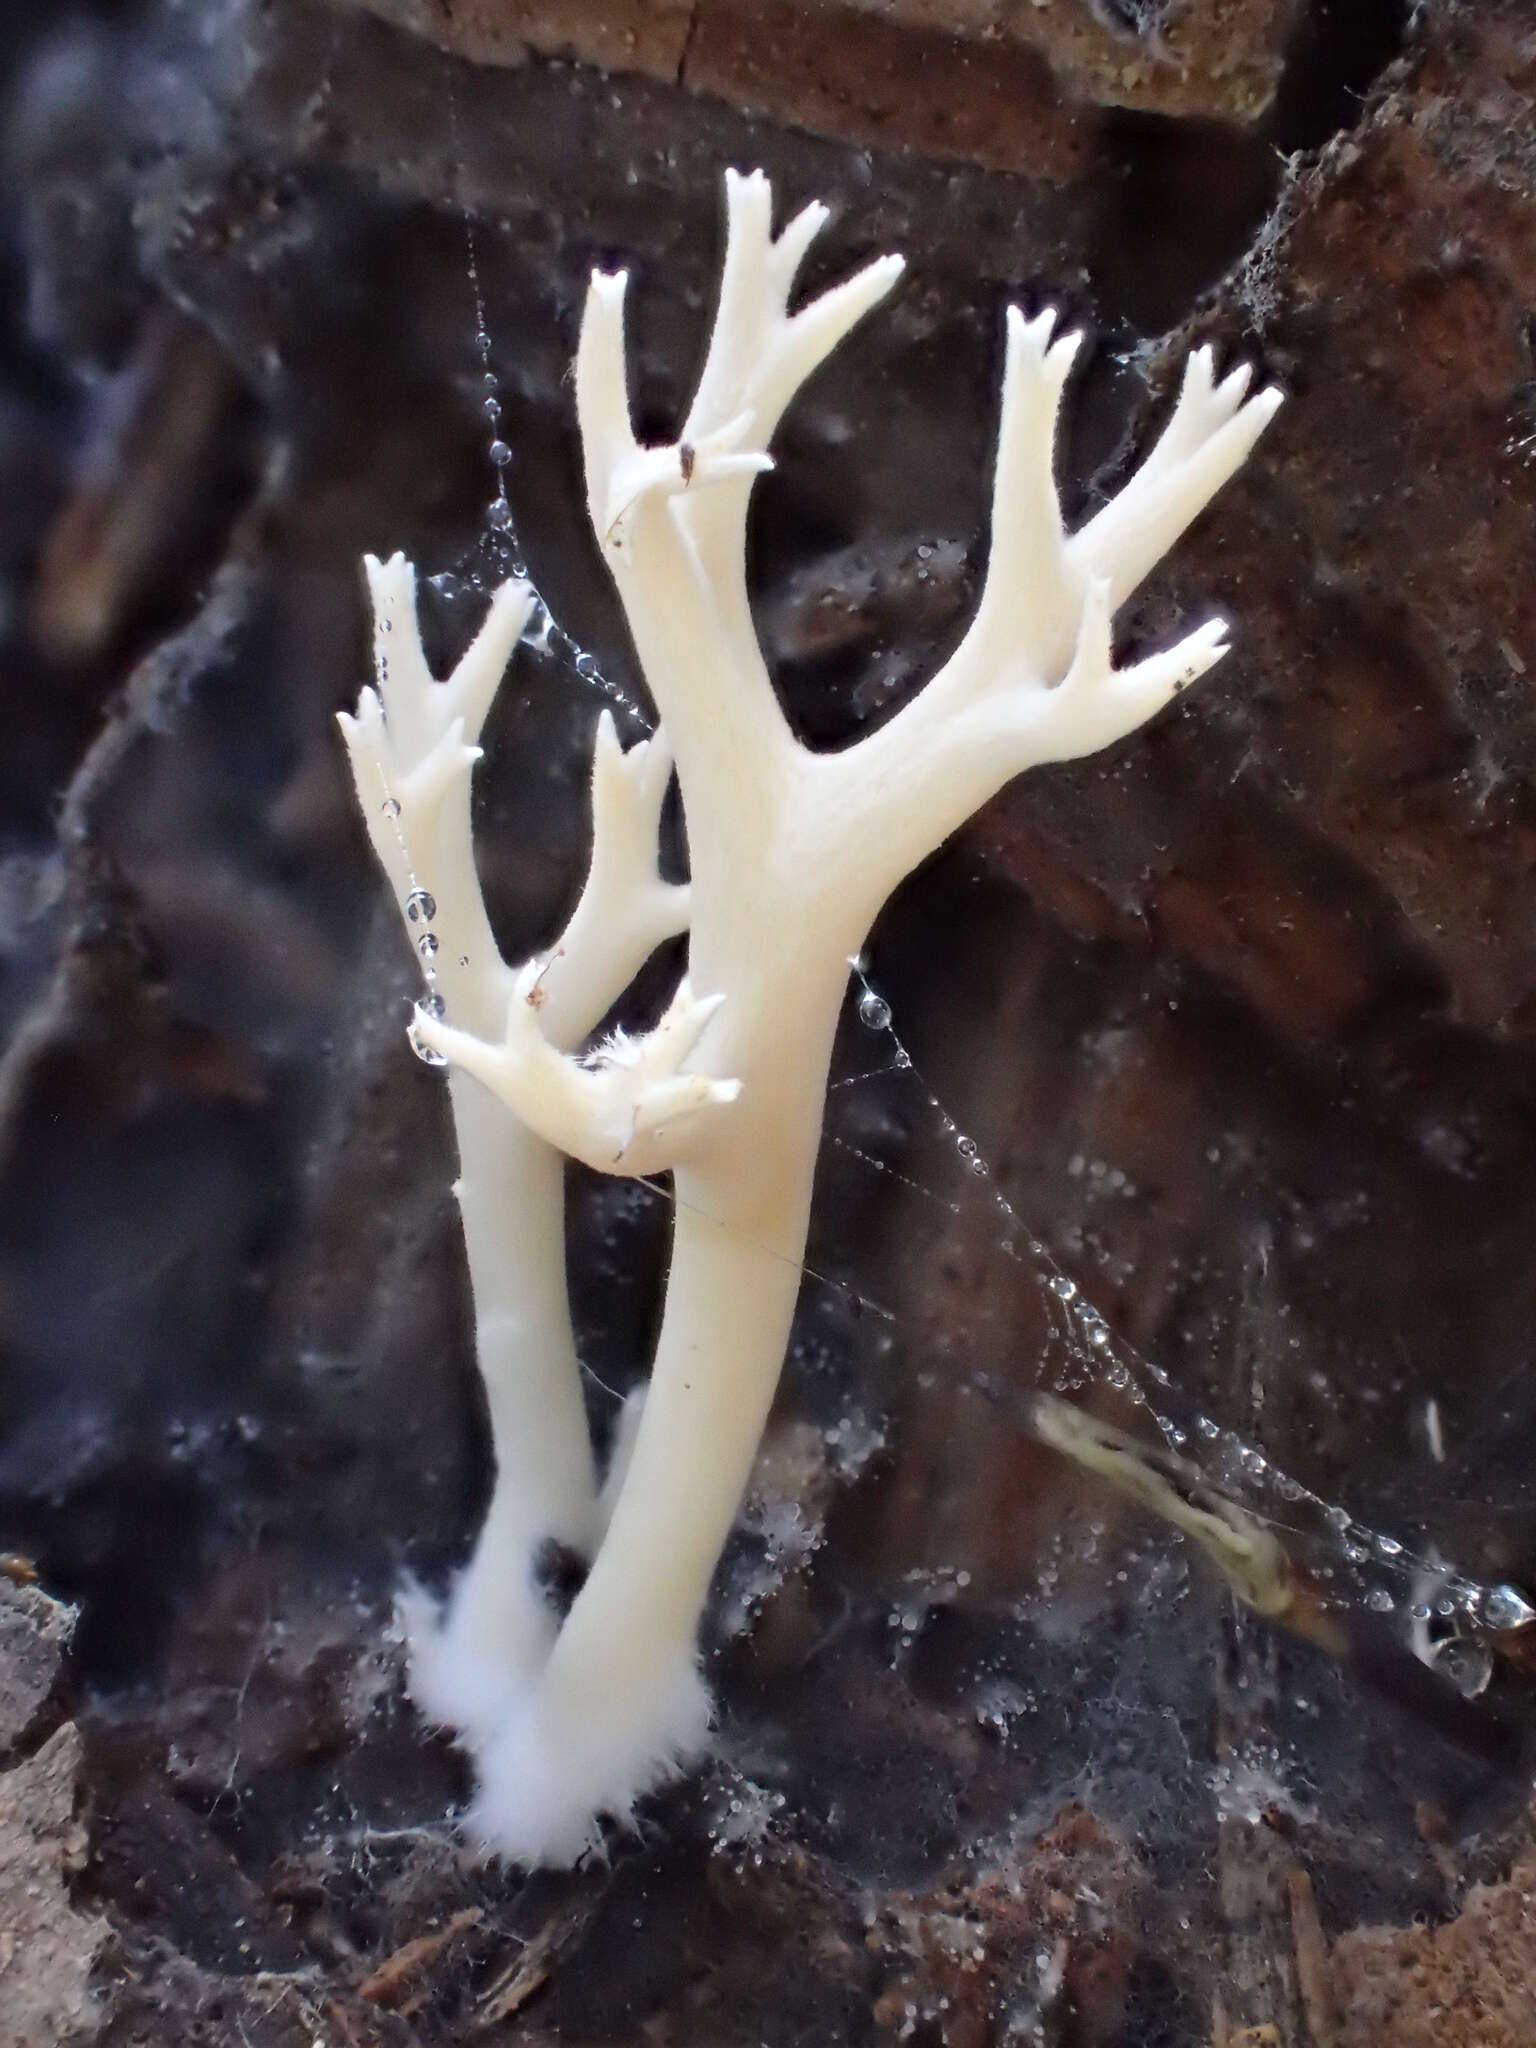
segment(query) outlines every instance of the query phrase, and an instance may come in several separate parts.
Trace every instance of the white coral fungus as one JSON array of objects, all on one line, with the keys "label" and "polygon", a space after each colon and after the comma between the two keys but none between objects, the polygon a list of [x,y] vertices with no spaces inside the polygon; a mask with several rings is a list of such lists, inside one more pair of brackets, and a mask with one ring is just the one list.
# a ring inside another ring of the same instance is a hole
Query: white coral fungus
[{"label": "white coral fungus", "polygon": [[[923,691],[855,746],[818,755],[799,743],[782,717],[753,626],[744,572],[748,499],[781,416],[798,388],[902,273],[888,256],[791,313],[793,280],[827,210],[812,204],[774,237],[767,178],[728,174],[726,255],[708,356],[678,441],[645,448],[633,433],[624,356],[625,273],[592,276],[575,365],[590,517],[666,730],[623,752],[606,714],[596,730],[591,871],[569,926],[549,956],[511,967],[497,954],[476,880],[468,803],[477,734],[535,600],[519,581],[498,590],[477,638],[445,684],[431,679],[417,633],[413,572],[402,558],[368,562],[379,682],[342,723],[373,845],[409,921],[416,874],[431,876],[437,1001],[413,1025],[417,1042],[449,1064],[462,1213],[497,1466],[495,1493],[475,1553],[440,1608],[417,1592],[406,1600],[413,1695],[471,1753],[479,1785],[470,1826],[492,1850],[525,1864],[571,1861],[706,1746],[710,1704],[697,1665],[696,1632],[712,1574],[746,1485],[780,1370],[798,1288],[831,1047],[853,956],[900,879],[1015,775],[1110,746],[1150,719],[1226,653],[1225,624],[1209,620],[1169,649],[1117,668],[1112,616],[1244,460],[1281,401],[1240,368],[1217,382],[1209,348],[1194,352],[1163,435],[1117,496],[1068,535],[1052,475],[1060,397],[1082,337],[1010,307],[986,584],[964,640]],[[616,1174],[674,1173],[677,1216],[665,1308],[647,1398],[627,1406],[607,1483],[599,1489],[581,1394],[564,1274],[562,1154]],[[687,930],[689,971],[653,1032],[578,1051],[659,942]],[[657,873],[659,812],[675,760],[686,821],[692,884],[669,886]],[[552,1538],[591,1562],[563,1624],[540,1593],[534,1560]]]}]

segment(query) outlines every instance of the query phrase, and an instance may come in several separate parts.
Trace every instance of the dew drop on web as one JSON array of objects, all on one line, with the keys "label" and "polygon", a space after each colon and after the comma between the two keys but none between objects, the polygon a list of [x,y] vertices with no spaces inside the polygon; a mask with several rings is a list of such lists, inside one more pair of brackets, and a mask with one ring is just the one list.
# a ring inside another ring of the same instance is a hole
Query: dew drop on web
[{"label": "dew drop on web", "polygon": [[873,990],[866,990],[860,999],[857,1012],[861,1023],[872,1031],[883,1031],[889,1027],[891,1020],[891,1011],[886,1001]]},{"label": "dew drop on web", "polygon": [[[446,1057],[427,1045],[419,1033],[420,1018],[419,1013],[407,1028],[407,1039],[413,1053],[425,1066],[440,1070],[448,1065]],[[418,1014],[426,1005],[422,1003],[417,1005]],[[442,998],[435,998],[440,1004]]]},{"label": "dew drop on web", "polygon": [[1536,1610],[1514,1586],[1502,1584],[1489,1589],[1483,1604],[1483,1616],[1488,1626],[1501,1631],[1525,1627],[1536,1621]]}]

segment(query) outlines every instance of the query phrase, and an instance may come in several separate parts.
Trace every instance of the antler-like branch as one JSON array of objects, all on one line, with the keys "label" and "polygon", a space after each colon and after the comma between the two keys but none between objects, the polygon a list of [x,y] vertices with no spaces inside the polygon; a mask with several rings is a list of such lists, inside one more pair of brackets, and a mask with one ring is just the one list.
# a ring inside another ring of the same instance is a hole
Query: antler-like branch
[{"label": "antler-like branch", "polygon": [[1247,398],[1252,367],[1241,363],[1219,382],[1215,380],[1213,350],[1206,344],[1193,352],[1186,363],[1179,397],[1169,423],[1151,452],[1121,491],[1074,535],[1068,546],[1069,565],[1079,577],[1102,575],[1110,584],[1110,612],[1116,611],[1246,460],[1284,399],[1280,389],[1270,386]]},{"label": "antler-like branch", "polygon": [[[476,872],[470,818],[470,779],[481,750],[475,743],[535,599],[528,584],[510,580],[495,592],[479,632],[445,683],[434,682],[421,647],[414,568],[398,554],[386,562],[364,560],[374,606],[377,688],[364,688],[355,715],[339,715],[371,843],[398,899],[408,934],[433,973],[447,1015],[463,1030],[484,1036],[501,1032],[514,980],[493,938]],[[687,929],[689,889],[662,881],[657,867],[660,815],[673,764],[663,732],[624,751],[605,712],[594,741],[592,855],[583,891],[541,977],[543,1027],[554,1045],[569,1050],[588,1036],[658,945]]]},{"label": "antler-like branch", "polygon": [[620,593],[642,663],[674,738],[692,834],[709,836],[709,808],[723,799],[738,804],[743,782],[760,791],[772,784],[771,763],[792,745],[776,703],[750,615],[745,584],[746,511],[753,480],[770,465],[766,446],[793,393],[902,272],[901,258],[883,258],[791,315],[787,304],[799,266],[827,214],[820,205],[806,208],[775,240],[771,233],[771,188],[761,172],[745,177],[727,173],[727,245],[720,295],[706,362],[679,441],[663,448],[640,448],[630,423],[623,320],[626,274],[595,274],[591,282],[577,355],[576,390],[592,524]]},{"label": "antler-like branch", "polygon": [[901,256],[881,256],[852,277],[790,314],[787,302],[805,255],[831,215],[820,202],[806,206],[775,239],[771,233],[772,188],[761,170],[745,175],[726,171],[727,243],[715,323],[707,357],[683,433],[696,442],[743,412],[753,415],[760,442],[767,443],[798,389],[856,325],[892,288],[905,267]]},{"label": "antler-like branch", "polygon": [[544,1034],[554,1046],[568,1050],[587,1037],[655,949],[688,929],[690,886],[662,880],[658,866],[660,816],[674,764],[664,727],[623,751],[610,713],[600,714],[594,740],[592,775],[592,847],[588,871],[578,902],[548,962],[540,986],[544,999],[539,1019]]},{"label": "antler-like branch", "polygon": [[481,727],[535,599],[528,585],[513,580],[496,591],[476,638],[446,682],[434,682],[423,651],[417,615],[415,570],[400,553],[383,562],[364,558],[374,613],[375,688],[363,688],[355,715],[338,714],[370,842],[392,887],[413,943],[432,967],[446,1001],[471,1028],[497,1028],[505,1006],[507,977],[487,919],[475,865],[470,822],[470,786]]},{"label": "antler-like branch", "polygon": [[1211,620],[1170,648],[1122,670],[1113,666],[1112,614],[1242,463],[1281,403],[1280,391],[1268,387],[1244,403],[1250,373],[1243,367],[1215,383],[1211,351],[1203,347],[1190,358],[1175,411],[1155,447],[1115,499],[1070,538],[1065,535],[1054,481],[1053,454],[1062,390],[1082,338],[1075,333],[1052,339],[1053,311],[1030,321],[1012,307],[993,494],[991,560],[976,618],[948,664],[898,716],[851,750],[816,762],[816,775],[839,786],[817,798],[820,809],[833,802],[862,845],[884,850],[878,885],[883,893],[1010,779],[1031,767],[1096,751],[1138,728],[1227,652],[1223,622]]},{"label": "antler-like branch", "polygon": [[685,977],[656,1028],[637,1038],[618,1033],[585,1060],[559,1054],[540,1029],[537,1013],[543,999],[540,981],[546,963],[530,961],[519,974],[508,1007],[504,1037],[496,1044],[429,1018],[419,1018],[415,1028],[421,1042],[487,1086],[526,1127],[556,1149],[599,1170],[640,1176],[670,1169],[688,1150],[688,1132],[703,1110],[735,1101],[741,1084],[680,1071],[724,998],[693,998]]}]

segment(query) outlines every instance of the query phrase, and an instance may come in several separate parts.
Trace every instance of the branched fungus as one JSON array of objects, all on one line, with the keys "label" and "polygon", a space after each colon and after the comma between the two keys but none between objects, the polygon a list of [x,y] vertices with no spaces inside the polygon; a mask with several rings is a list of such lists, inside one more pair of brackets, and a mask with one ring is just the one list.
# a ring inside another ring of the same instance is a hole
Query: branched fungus
[{"label": "branched fungus", "polygon": [[[479,1785],[470,1825],[490,1848],[524,1863],[569,1861],[705,1748],[710,1715],[695,1640],[711,1577],[742,1497],[780,1371],[800,1277],[830,1056],[850,967],[885,899],[906,874],[1011,778],[1112,745],[1154,716],[1226,652],[1225,625],[1211,620],[1165,651],[1116,667],[1112,616],[1244,460],[1281,401],[1238,369],[1217,382],[1209,349],[1192,354],[1169,425],[1120,493],[1071,535],[1064,530],[1052,468],[1059,407],[1081,336],[1010,308],[986,581],[971,627],[937,676],[887,722],[841,752],[811,753],[785,723],[753,627],[746,582],[747,503],[781,415],[802,383],[900,277],[901,259],[884,258],[791,313],[794,277],[827,212],[813,204],[774,237],[767,179],[728,175],[726,255],[708,358],[676,443],[642,447],[632,430],[625,356],[625,274],[592,277],[576,360],[576,396],[592,525],[666,732],[622,753],[606,716],[596,732],[592,868],[571,924],[550,955],[511,967],[496,952],[476,881],[468,808],[475,738],[533,602],[521,582],[500,589],[478,637],[446,684],[431,680],[416,627],[413,573],[401,558],[369,565],[379,683],[343,723],[368,829],[414,940],[435,940],[433,994],[411,1026],[419,1048],[449,1065],[462,1212],[498,1473],[475,1555],[440,1607],[418,1592],[407,1598],[413,1695],[471,1752]],[[630,1404],[601,1490],[584,1417],[564,1276],[562,1153],[618,1175],[672,1171],[678,1200],[666,1302],[648,1392]],[[654,1031],[579,1050],[656,945],[686,928],[689,970]],[[560,1624],[535,1581],[535,1558],[551,1537],[591,1560],[585,1583]],[[691,884],[669,887],[655,866],[660,808],[674,760],[686,818]]]}]

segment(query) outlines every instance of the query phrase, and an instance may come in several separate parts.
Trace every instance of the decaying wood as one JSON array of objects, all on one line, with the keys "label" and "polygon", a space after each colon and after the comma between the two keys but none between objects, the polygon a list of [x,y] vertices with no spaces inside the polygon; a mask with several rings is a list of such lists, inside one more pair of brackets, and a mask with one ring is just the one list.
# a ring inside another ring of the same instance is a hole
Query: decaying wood
[{"label": "decaying wood", "polygon": [[442,1927],[423,1934],[405,1943],[384,1960],[359,1986],[358,1996],[372,2004],[393,2008],[405,2008],[408,1991],[445,1950],[469,1929],[480,1924],[485,1916],[481,1908],[465,1908],[453,1915]]}]

